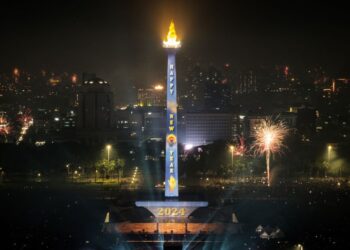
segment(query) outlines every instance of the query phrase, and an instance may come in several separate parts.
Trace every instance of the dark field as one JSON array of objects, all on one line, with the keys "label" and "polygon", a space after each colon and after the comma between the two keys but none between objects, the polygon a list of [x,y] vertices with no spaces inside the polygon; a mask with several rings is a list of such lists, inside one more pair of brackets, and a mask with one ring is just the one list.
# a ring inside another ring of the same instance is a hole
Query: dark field
[{"label": "dark field", "polygon": [[[203,219],[206,215],[213,220],[230,221],[231,212],[235,212],[243,228],[243,233],[236,235],[222,238],[220,243],[213,245],[203,243],[198,245],[197,249],[299,249],[296,244],[302,244],[304,249],[350,249],[348,238],[350,223],[349,213],[350,209],[349,188],[346,183],[325,182],[284,184],[270,188],[248,184],[220,189],[187,188],[181,191],[182,200],[209,200],[210,208],[197,214]],[[119,220],[137,220],[144,215],[133,212],[133,202],[138,199],[160,199],[162,194],[161,190],[150,192],[142,191],[118,190],[118,186],[108,186],[73,184],[28,183],[24,185],[7,183],[0,186],[1,204],[1,209],[0,213],[2,230],[1,238],[3,249],[134,249],[133,245],[123,244],[116,247],[115,240],[101,232],[106,211],[112,210],[124,212],[136,218],[127,218],[121,214],[117,216]],[[286,237],[278,239],[262,240],[255,232],[255,228],[260,224],[264,226],[279,227]],[[145,244],[138,249],[147,249]]]}]

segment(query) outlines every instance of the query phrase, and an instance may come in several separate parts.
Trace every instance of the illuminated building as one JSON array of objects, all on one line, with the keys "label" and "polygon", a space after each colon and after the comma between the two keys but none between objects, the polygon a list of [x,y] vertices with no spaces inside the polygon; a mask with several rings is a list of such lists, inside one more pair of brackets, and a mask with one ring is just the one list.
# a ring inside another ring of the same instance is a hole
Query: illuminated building
[{"label": "illuminated building", "polygon": [[138,89],[137,98],[137,105],[141,107],[152,106],[160,106],[165,107],[165,90],[163,85],[158,84],[151,88],[142,88]]},{"label": "illuminated building", "polygon": [[140,108],[133,108],[127,107],[129,108],[120,108],[116,110],[115,115],[115,124],[117,136],[118,141],[132,141],[140,138],[143,128],[144,130],[143,119],[144,115],[143,110],[140,110]]},{"label": "illuminated building", "polygon": [[231,141],[237,136],[239,136],[243,127],[242,122],[242,118],[240,121],[239,116],[228,113],[186,113],[184,120],[184,124],[185,136],[180,140],[185,144],[190,144],[194,146],[206,145],[214,142],[219,140],[226,141]]},{"label": "illuminated building", "polygon": [[219,70],[211,66],[209,68],[205,77],[205,85],[204,98],[205,110],[219,110],[221,111],[230,109],[231,99],[231,89],[227,81],[223,81],[222,74]]},{"label": "illuminated building", "polygon": [[76,126],[76,115],[74,111],[75,110],[70,110],[70,112],[69,110],[63,118],[62,117],[63,123],[63,128],[75,128]]},{"label": "illuminated building", "polygon": [[61,81],[60,77],[56,76],[54,76],[49,79],[49,83],[53,86],[57,85],[61,83]]},{"label": "illuminated building", "polygon": [[184,109],[184,110],[193,112],[203,110],[204,108],[204,74],[201,68],[198,64],[194,65],[195,66],[190,65],[186,71],[186,75],[184,79],[185,84],[187,88],[186,89],[183,94],[179,95],[180,103]]},{"label": "illuminated building", "polygon": [[166,119],[166,111],[162,108],[143,108],[143,133],[142,133],[144,138],[156,138],[163,139],[166,135],[167,128]]},{"label": "illuminated building", "polygon": [[193,66],[190,65],[186,71],[186,75],[184,79],[185,84],[187,85],[187,89],[180,96],[181,107],[188,112],[209,111],[219,111],[229,110],[231,104],[232,96],[231,84],[230,83],[231,79],[228,75],[228,72],[225,71],[225,77],[223,77],[222,71],[212,66],[203,69],[198,63]]},{"label": "illuminated building", "polygon": [[253,70],[249,70],[245,72],[240,74],[239,79],[239,83],[238,87],[236,91],[237,94],[246,94],[250,93],[257,92],[257,81],[255,73],[254,74]]}]

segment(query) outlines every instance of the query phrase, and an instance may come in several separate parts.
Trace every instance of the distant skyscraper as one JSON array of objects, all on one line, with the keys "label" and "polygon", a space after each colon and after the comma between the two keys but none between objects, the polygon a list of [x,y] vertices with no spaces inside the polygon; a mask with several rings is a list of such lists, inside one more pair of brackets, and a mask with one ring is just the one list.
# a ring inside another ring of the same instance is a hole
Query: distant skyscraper
[{"label": "distant skyscraper", "polygon": [[258,88],[257,87],[257,81],[255,72],[253,70],[249,70],[241,73],[239,77],[239,82],[236,90],[236,94],[247,94],[255,92],[257,92]]},{"label": "distant skyscraper", "polygon": [[297,128],[300,135],[302,141],[309,141],[313,140],[316,134],[317,123],[317,119],[316,114],[317,114],[316,110],[312,107],[301,106],[297,111]]},{"label": "distant skyscraper", "polygon": [[144,127],[143,133],[144,139],[158,138],[160,139],[165,137],[167,129],[166,131],[167,126],[166,125],[166,111],[162,108],[149,108],[147,107],[142,109],[144,110],[143,114],[143,129]]},{"label": "distant skyscraper", "polygon": [[186,71],[184,80],[184,84],[186,87],[186,89],[182,95],[180,96],[180,100],[181,104],[186,111],[196,111],[203,110],[204,106],[204,74],[199,64],[195,64],[193,67],[193,65],[189,65]]},{"label": "distant skyscraper", "polygon": [[181,105],[186,112],[211,111],[225,111],[229,110],[231,103],[232,97],[232,93],[230,83],[228,78],[222,76],[222,71],[212,66],[207,69],[203,69],[199,64],[193,66],[188,68],[186,72],[186,76],[184,80],[187,87],[185,93],[180,96]]},{"label": "distant skyscraper", "polygon": [[230,106],[231,102],[231,89],[228,81],[223,81],[222,72],[215,67],[211,66],[206,73],[204,80],[205,80],[205,87],[204,96],[205,110],[212,110],[221,111],[228,110]]},{"label": "distant skyscraper", "polygon": [[205,145],[212,143],[219,140],[228,141],[232,141],[234,137],[239,135],[239,121],[237,118],[237,116],[229,113],[223,113],[189,113],[185,114],[184,123],[185,135],[182,142],[185,144],[196,146]]},{"label": "distant skyscraper", "polygon": [[78,133],[86,139],[89,143],[97,143],[106,141],[111,139],[110,133],[111,131],[113,120],[112,122],[113,112],[113,95],[111,91],[110,86],[108,82],[102,79],[94,77],[89,79],[85,78],[80,89],[79,97],[78,126]]}]

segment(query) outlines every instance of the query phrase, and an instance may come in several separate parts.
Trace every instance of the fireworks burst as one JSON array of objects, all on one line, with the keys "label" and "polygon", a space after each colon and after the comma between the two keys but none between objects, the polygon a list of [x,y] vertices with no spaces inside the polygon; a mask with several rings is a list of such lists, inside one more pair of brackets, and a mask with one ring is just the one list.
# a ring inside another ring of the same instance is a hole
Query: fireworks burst
[{"label": "fireworks burst", "polygon": [[17,145],[21,143],[23,141],[24,137],[26,134],[28,130],[33,124],[33,118],[30,114],[30,111],[26,111],[20,116],[19,120],[21,124],[21,128],[19,136],[16,142]]},{"label": "fireworks burst", "polygon": [[7,134],[8,136],[10,132],[10,128],[9,123],[4,114],[5,113],[0,113],[0,136],[1,134],[4,138],[6,143],[7,141]]},{"label": "fireworks burst", "polygon": [[268,119],[262,122],[258,127],[256,131],[254,136],[255,140],[253,147],[255,153],[261,155],[266,155],[267,181],[268,186],[270,186],[270,157],[271,153],[276,153],[280,152],[281,148],[284,147],[283,141],[288,132],[288,129],[283,122],[274,122]]}]

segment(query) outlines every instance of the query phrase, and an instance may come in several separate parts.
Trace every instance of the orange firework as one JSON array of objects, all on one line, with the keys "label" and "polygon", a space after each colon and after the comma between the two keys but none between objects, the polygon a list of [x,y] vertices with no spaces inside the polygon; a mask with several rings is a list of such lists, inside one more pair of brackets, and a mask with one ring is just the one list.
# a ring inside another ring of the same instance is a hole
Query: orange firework
[{"label": "orange firework", "polygon": [[11,127],[10,129],[9,123],[3,113],[0,113],[0,136],[1,134],[4,138],[6,143],[7,141],[7,135],[9,135],[10,131]]},{"label": "orange firework", "polygon": [[267,181],[268,186],[270,186],[270,157],[271,153],[276,153],[280,151],[282,147],[284,147],[283,141],[288,132],[288,129],[283,122],[280,121],[275,123],[269,119],[265,120],[259,125],[254,134],[255,140],[253,148],[257,154],[262,155],[266,155]]}]

